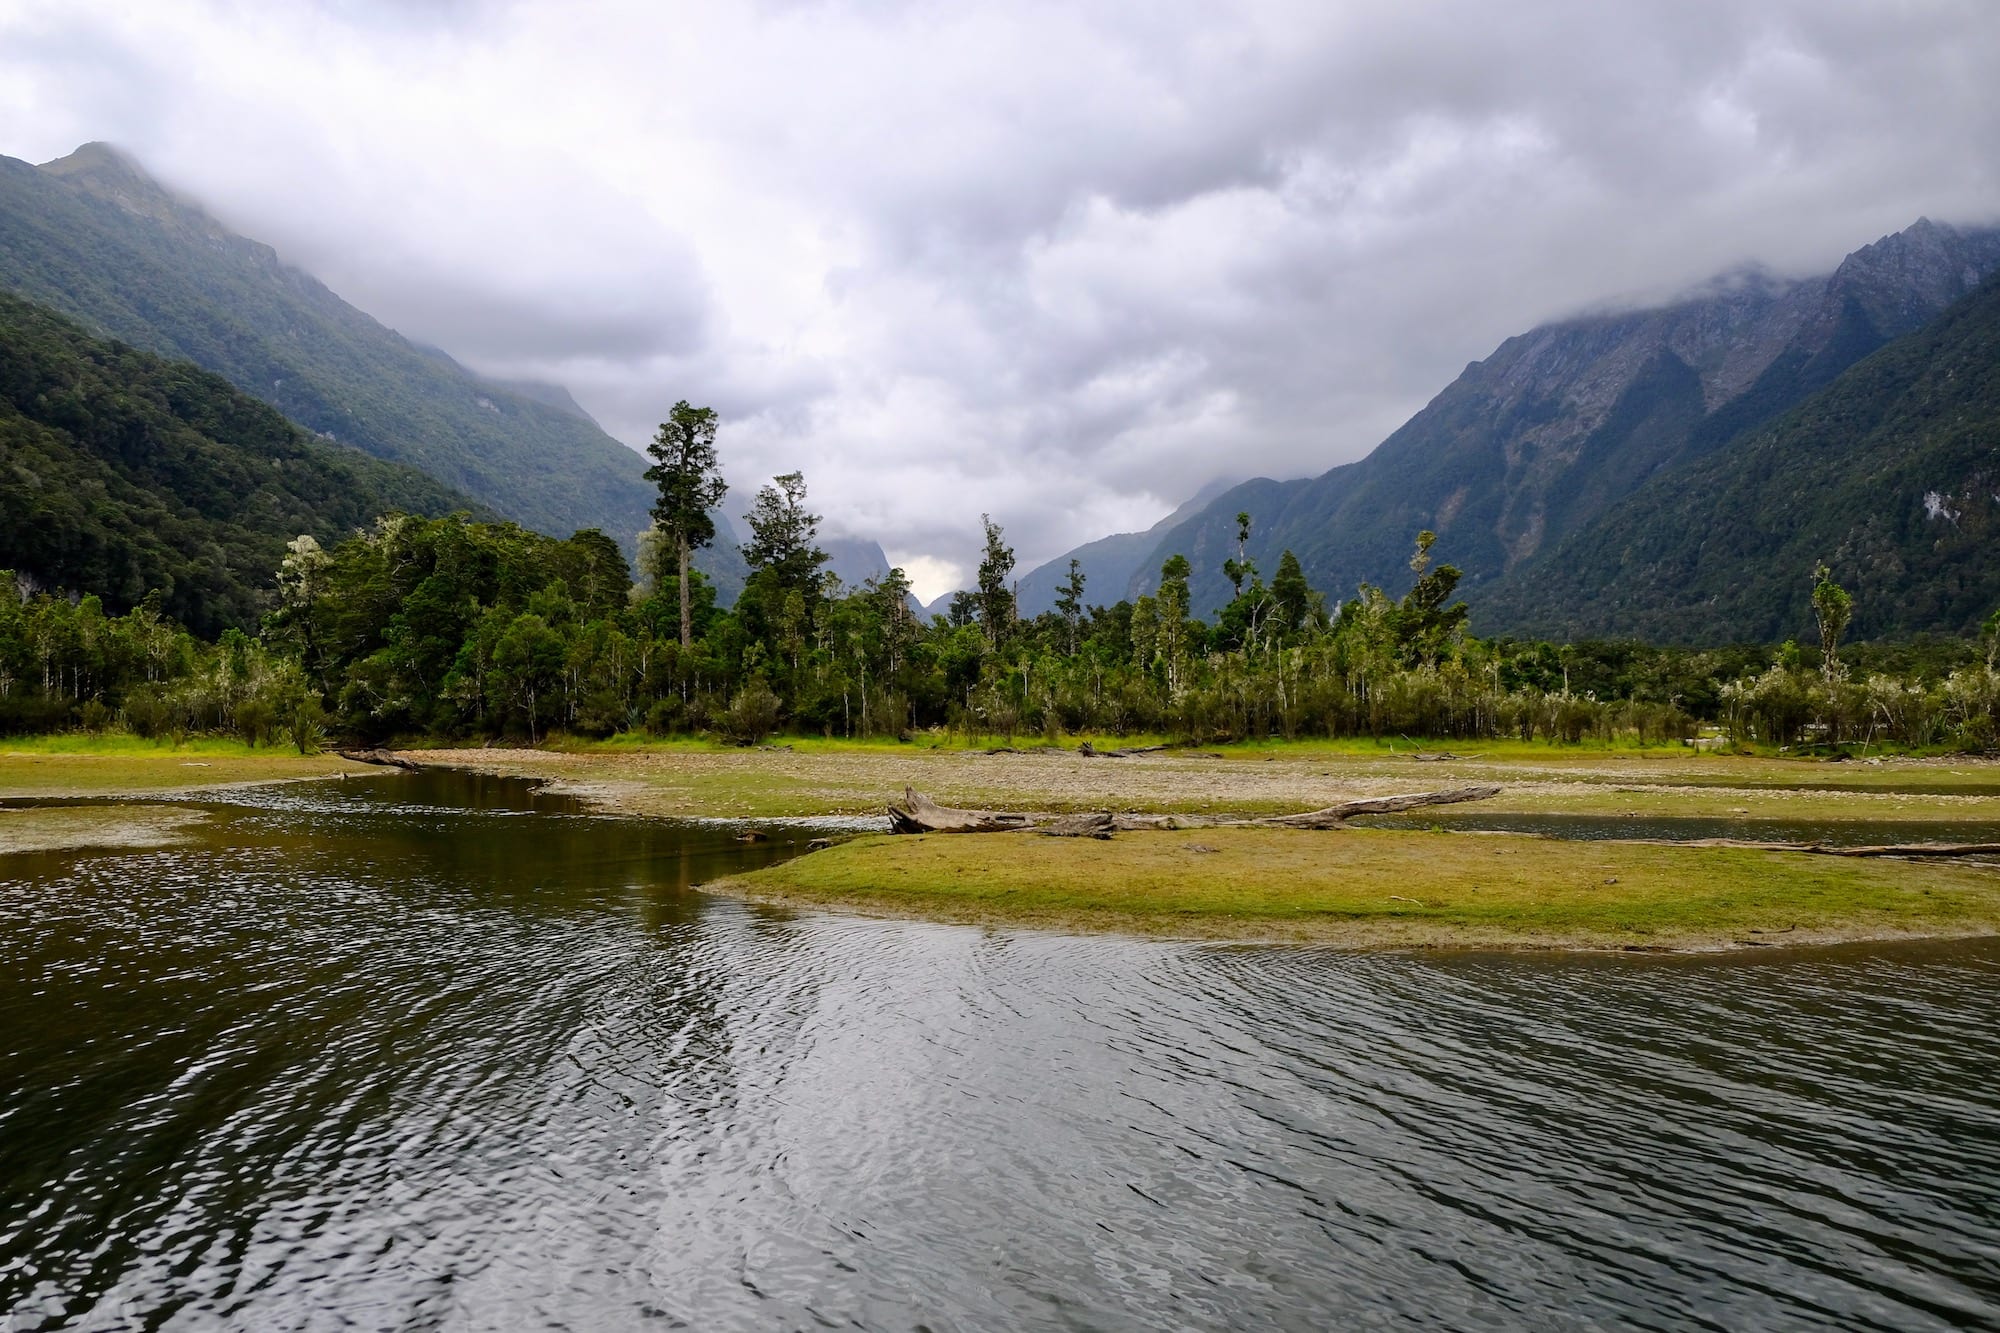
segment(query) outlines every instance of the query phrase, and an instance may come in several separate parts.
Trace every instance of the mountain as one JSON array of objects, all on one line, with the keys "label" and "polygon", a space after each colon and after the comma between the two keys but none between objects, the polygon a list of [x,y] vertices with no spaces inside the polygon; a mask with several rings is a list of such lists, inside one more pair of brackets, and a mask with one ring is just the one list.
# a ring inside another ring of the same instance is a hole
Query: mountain
[{"label": "mountain", "polygon": [[1030,617],[1054,610],[1057,593],[1067,578],[1070,559],[1077,559],[1085,579],[1085,601],[1094,604],[1111,604],[1126,597],[1143,561],[1153,552],[1167,533],[1199,512],[1208,502],[1233,486],[1233,481],[1217,478],[1166,517],[1143,532],[1115,534],[1085,544],[1031,570],[1017,582],[1016,593],[1019,615]]},{"label": "mountain", "polygon": [[192,360],[320,435],[420,470],[528,527],[562,537],[581,527],[599,527],[630,548],[647,522],[653,489],[643,480],[644,460],[602,432],[564,392],[548,386],[509,386],[480,378],[438,351],[414,344],[351,306],[266,246],[236,235],[194,205],[171,194],[115,149],[92,143],[43,167],[0,157],[0,287],[68,314],[90,329],[160,355]]},{"label": "mountain", "polygon": [[231,626],[253,629],[270,603],[270,587],[287,541],[306,532],[329,544],[392,509],[435,516],[461,509],[493,517],[472,501],[418,471],[316,439],[217,375],[91,336],[77,324],[42,307],[0,293],[0,566],[43,587],[98,594],[112,612],[123,612],[157,588],[164,612],[206,636]]},{"label": "mountain", "polygon": [[2000,277],[1995,277],[1932,323],[1865,358],[1795,408],[1706,456],[1651,480],[1472,604],[1478,626],[1560,637],[1614,634],[1693,644],[1809,638],[1811,572],[1823,560],[1854,596],[1853,636],[1867,638],[1924,631],[1968,632],[2000,606]]},{"label": "mountain", "polygon": [[849,591],[859,590],[866,581],[885,577],[891,568],[886,554],[878,543],[864,538],[833,537],[822,539],[820,544],[830,557],[824,568],[838,576]]},{"label": "mountain", "polygon": [[471,375],[481,383],[508,394],[542,404],[584,421],[601,430],[599,423],[576,400],[566,387],[557,383],[529,378],[506,379],[480,375],[463,367],[443,349],[430,345],[411,341],[410,345],[424,355],[445,363],[459,373]]},{"label": "mountain", "polygon": [[1924,325],[2000,266],[2000,229],[1960,230],[1924,220],[1855,252],[1831,274],[1796,281],[1744,270],[1661,308],[1597,314],[1552,324],[1510,339],[1458,378],[1366,458],[1301,482],[1254,481],[1225,493],[1163,537],[1140,563],[1136,592],[1153,586],[1165,557],[1185,553],[1195,567],[1195,607],[1210,612],[1229,596],[1220,565],[1235,549],[1235,514],[1250,511],[1255,525],[1248,553],[1268,577],[1284,548],[1295,551],[1313,585],[1341,597],[1365,580],[1399,593],[1412,581],[1407,563],[1415,533],[1426,527],[1439,533],[1437,554],[1465,571],[1464,590],[1477,606],[1481,590],[1576,532],[1655,475],[1691,463],[1797,404],[1884,343]]}]

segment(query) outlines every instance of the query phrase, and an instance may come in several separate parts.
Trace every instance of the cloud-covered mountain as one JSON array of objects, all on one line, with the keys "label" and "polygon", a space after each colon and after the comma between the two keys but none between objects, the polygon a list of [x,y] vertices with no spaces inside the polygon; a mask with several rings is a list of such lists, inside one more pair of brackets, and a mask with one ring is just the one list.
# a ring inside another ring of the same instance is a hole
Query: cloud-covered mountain
[{"label": "cloud-covered mountain", "polygon": [[1474,605],[1477,624],[1559,638],[1614,635],[1697,644],[1810,637],[1812,571],[1823,561],[1854,596],[1853,636],[1863,638],[1927,631],[1970,633],[2000,606],[2000,277],[1996,277],[1927,325],[1870,355],[1782,416],[1679,468],[1662,473],[1508,577]]},{"label": "cloud-covered mountain", "polygon": [[653,491],[643,480],[644,460],[600,430],[563,392],[544,385],[523,392],[474,375],[440,352],[414,344],[357,309],[259,243],[234,234],[198,207],[171,194],[120,153],[100,143],[43,166],[0,157],[0,286],[60,310],[95,330],[151,352],[194,361],[323,437],[418,469],[528,527],[562,537],[581,527],[599,527],[629,548],[646,524]]},{"label": "cloud-covered mountain", "polygon": [[1221,563],[1235,551],[1235,514],[1247,509],[1256,523],[1249,552],[1268,576],[1285,548],[1295,551],[1314,585],[1342,597],[1364,580],[1398,592],[1411,581],[1407,562],[1416,531],[1438,531],[1437,555],[1465,570],[1465,591],[1477,606],[1480,592],[1576,532],[1652,478],[1693,462],[1803,401],[1863,357],[1932,319],[2000,266],[2000,229],[1960,229],[1921,221],[1853,253],[1830,275],[1793,280],[1740,271],[1665,306],[1565,320],[1510,339],[1458,378],[1366,458],[1301,482],[1252,481],[1226,493],[1165,535],[1140,563],[1135,591],[1151,587],[1166,556],[1185,553],[1195,566],[1196,609],[1210,611],[1228,597]]}]

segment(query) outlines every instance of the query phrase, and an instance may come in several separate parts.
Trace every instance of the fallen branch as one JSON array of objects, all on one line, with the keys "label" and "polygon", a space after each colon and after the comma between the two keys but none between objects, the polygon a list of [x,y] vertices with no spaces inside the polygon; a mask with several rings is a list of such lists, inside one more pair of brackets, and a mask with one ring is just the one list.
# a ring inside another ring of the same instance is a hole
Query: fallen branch
[{"label": "fallen branch", "polygon": [[1114,816],[1103,813],[1056,817],[1036,826],[1033,830],[1046,836],[1061,837],[1085,837],[1102,840],[1111,838],[1115,825]]},{"label": "fallen branch", "polygon": [[1488,799],[1499,794],[1501,788],[1493,785],[1472,785],[1431,792],[1390,797],[1358,799],[1304,814],[1265,818],[1247,822],[1265,826],[1319,829],[1334,827],[1355,816],[1394,813],[1426,806],[1453,804]]},{"label": "fallen branch", "polygon": [[1885,857],[1946,858],[2000,855],[2000,843],[1972,843],[1968,844],[1915,844],[1848,847],[1830,847],[1814,844],[1808,849],[1821,854],[1855,857]]},{"label": "fallen branch", "polygon": [[1710,838],[1692,840],[1646,839],[1618,840],[1648,845],[1721,848],[1772,851],[1860,858],[1951,858],[2000,856],[2000,843],[1976,843],[1956,844],[1934,843],[1846,846],[1811,843]]}]

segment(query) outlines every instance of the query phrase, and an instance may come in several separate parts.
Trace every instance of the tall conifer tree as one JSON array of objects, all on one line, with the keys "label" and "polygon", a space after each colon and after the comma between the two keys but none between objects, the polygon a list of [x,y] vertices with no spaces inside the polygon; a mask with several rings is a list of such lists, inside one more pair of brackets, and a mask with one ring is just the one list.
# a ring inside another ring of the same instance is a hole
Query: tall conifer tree
[{"label": "tall conifer tree", "polygon": [[694,550],[711,544],[717,532],[710,511],[723,500],[728,488],[718,471],[714,442],[718,420],[713,408],[694,408],[684,399],[676,404],[646,451],[655,463],[644,475],[660,489],[651,513],[676,552],[679,589],[680,641],[684,648],[691,644],[690,560]]}]

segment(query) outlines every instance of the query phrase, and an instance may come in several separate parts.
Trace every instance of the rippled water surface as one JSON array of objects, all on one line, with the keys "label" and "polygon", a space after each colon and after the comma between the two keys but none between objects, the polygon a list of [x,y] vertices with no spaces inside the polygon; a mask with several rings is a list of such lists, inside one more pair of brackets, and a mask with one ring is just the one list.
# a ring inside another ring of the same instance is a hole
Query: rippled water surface
[{"label": "rippled water surface", "polygon": [[0,1328],[1440,1328],[1928,1329],[2000,1326],[2000,949],[1988,944],[1695,959],[1366,954],[1071,938],[775,912],[688,892],[685,884],[784,853],[799,829],[747,846],[730,833],[588,818],[510,786],[430,777],[277,788],[216,805],[203,842],[176,850],[0,857],[0,1310]]}]

